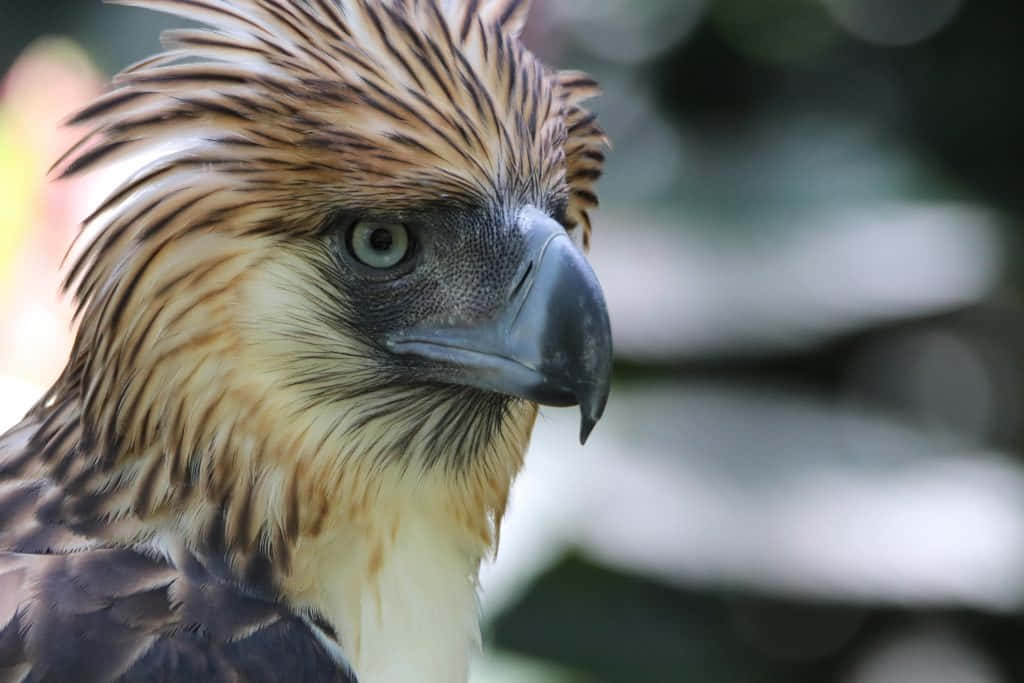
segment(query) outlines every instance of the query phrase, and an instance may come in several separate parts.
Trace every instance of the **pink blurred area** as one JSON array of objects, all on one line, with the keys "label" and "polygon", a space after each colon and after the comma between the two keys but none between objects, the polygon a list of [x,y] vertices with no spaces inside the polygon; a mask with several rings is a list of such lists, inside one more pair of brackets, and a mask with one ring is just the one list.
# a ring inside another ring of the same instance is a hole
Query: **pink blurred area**
[{"label": "pink blurred area", "polygon": [[60,294],[62,260],[91,201],[95,201],[93,179],[56,180],[47,173],[49,168],[83,131],[62,127],[62,121],[101,92],[103,79],[84,51],[68,40],[51,38],[38,41],[26,49],[0,81],[0,420],[10,421],[12,412],[24,411],[33,394],[50,384],[63,367],[72,339],[72,306],[69,298]]}]

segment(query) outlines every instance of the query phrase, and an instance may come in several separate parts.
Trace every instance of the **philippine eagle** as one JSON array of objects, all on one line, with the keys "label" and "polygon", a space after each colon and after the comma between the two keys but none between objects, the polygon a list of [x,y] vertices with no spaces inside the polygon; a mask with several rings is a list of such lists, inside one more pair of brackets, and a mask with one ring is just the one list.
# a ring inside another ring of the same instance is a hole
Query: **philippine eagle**
[{"label": "philippine eagle", "polygon": [[539,404],[580,405],[584,440],[605,407],[611,366],[610,324],[599,285],[584,256],[606,140],[593,115],[579,104],[597,90],[587,75],[547,68],[519,42],[528,0],[114,0],[178,15],[206,26],[165,33],[166,51],[121,72],[110,91],[71,119],[88,133],[56,166],[64,177],[141,154],[151,159],[83,221],[93,238],[72,265],[65,286],[76,296],[79,327],[66,369],[37,405],[0,440],[0,682],[307,681],[456,683],[467,679],[469,657],[478,643],[477,582],[479,563],[494,550],[511,483],[522,463]]}]

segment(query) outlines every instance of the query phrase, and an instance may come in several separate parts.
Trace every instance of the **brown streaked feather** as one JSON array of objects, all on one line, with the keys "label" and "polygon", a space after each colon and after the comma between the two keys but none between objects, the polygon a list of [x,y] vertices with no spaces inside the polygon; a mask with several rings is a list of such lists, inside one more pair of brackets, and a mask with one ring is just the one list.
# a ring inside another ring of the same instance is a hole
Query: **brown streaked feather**
[{"label": "brown streaked feather", "polygon": [[529,11],[531,0],[491,0],[481,12],[481,17],[486,21],[490,21],[498,25],[506,34],[518,37],[524,29]]},{"label": "brown streaked feather", "polygon": [[[379,152],[381,163],[335,162],[348,195],[361,189],[368,193],[394,186],[408,202],[418,199],[404,191],[421,186],[436,195],[447,191],[464,197],[469,189],[489,197],[496,177],[513,186],[526,180],[516,176],[528,170],[564,168],[565,148],[594,142],[559,132],[559,127],[584,98],[594,93],[594,83],[574,72],[569,75],[549,74],[511,36],[521,28],[529,3],[522,0],[494,0],[477,3],[454,3],[447,20],[430,1],[390,5],[351,1],[342,3],[350,17],[344,19],[330,2],[294,8],[288,3],[246,2],[230,5],[212,0],[185,3],[172,0],[133,0],[124,2],[208,22],[215,30],[187,30],[167,34],[173,51],[158,63],[123,73],[118,79],[126,91],[75,118],[97,124],[106,154],[80,157],[67,171],[78,172],[98,163],[107,154],[125,154],[157,142],[160,135],[182,136],[209,126],[250,138],[264,128],[290,132],[288,122],[268,117],[252,125],[219,121],[216,113],[235,109],[211,102],[176,103],[183,93],[213,88],[221,98],[244,96],[254,111],[270,115],[282,101],[316,102],[331,91],[344,94],[345,109],[322,112],[315,106],[306,111],[307,129],[278,139],[295,155],[305,143],[337,136],[333,149],[343,156],[355,136]],[[516,125],[516,111],[537,109],[536,103],[557,91],[562,97],[564,109],[544,108],[543,117],[549,128],[533,115],[534,126]],[[392,129],[351,125],[365,117],[360,111],[394,112]],[[401,137],[416,139],[428,156],[421,167],[406,148],[383,154]],[[428,172],[450,153],[461,156],[466,165],[432,177]],[[143,128],[151,111],[162,117],[162,125]],[[375,182],[352,188],[352,176],[358,173]],[[351,22],[361,26],[360,42],[351,39]],[[540,179],[546,183],[564,182],[560,175]],[[463,125],[467,111],[479,114]],[[485,166],[474,165],[479,158],[492,162]],[[175,66],[179,59],[199,60]]]}]

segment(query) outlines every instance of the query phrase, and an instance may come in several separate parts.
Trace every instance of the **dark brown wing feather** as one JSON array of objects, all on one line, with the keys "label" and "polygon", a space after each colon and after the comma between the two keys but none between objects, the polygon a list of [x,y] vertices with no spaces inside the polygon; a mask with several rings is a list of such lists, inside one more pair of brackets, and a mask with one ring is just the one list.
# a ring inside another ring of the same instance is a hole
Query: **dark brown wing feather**
[{"label": "dark brown wing feather", "polygon": [[270,591],[236,581],[219,555],[190,552],[181,539],[168,538],[163,552],[113,546],[102,531],[105,515],[77,515],[74,497],[52,479],[35,436],[44,425],[31,413],[22,423],[0,437],[0,683],[136,683],[163,682],[256,683],[276,681],[354,683],[330,626],[311,615],[301,614],[273,598]]},{"label": "dark brown wing feather", "polygon": [[148,683],[166,681],[233,683],[271,681],[356,683],[328,650],[329,633],[316,634],[320,627],[278,603],[253,595],[213,575],[191,554],[183,567],[127,549],[97,549],[55,556],[0,552],[0,682]]},{"label": "dark brown wing feather", "polygon": [[[224,562],[223,544],[213,543],[201,552],[187,550],[184,540],[168,534],[157,547],[120,547],[113,532],[121,517],[111,505],[118,489],[80,492],[58,473],[61,462],[75,456],[89,463],[89,453],[80,453],[82,442],[74,428],[79,424],[73,400],[48,406],[45,399],[19,424],[0,437],[0,683],[208,683],[314,682],[355,683],[330,625],[313,615],[302,613],[275,599],[271,581],[261,580],[259,571],[246,572],[243,584]],[[52,452],[47,444],[60,442]]]}]

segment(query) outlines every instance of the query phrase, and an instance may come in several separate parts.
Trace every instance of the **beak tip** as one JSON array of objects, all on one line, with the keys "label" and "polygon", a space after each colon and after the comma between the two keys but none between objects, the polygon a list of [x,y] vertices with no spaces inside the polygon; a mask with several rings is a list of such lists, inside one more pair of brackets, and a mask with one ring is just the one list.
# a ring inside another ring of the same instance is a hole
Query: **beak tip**
[{"label": "beak tip", "polygon": [[596,420],[584,414],[581,418],[580,437],[580,441],[581,445],[585,445],[596,424]]},{"label": "beak tip", "polygon": [[581,413],[580,434],[580,441],[581,445],[585,445],[594,428],[604,412],[604,406],[607,395],[606,392],[602,399],[595,403],[585,400],[581,401],[580,406]]}]

